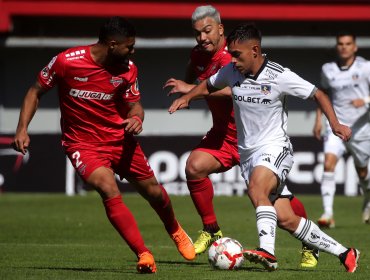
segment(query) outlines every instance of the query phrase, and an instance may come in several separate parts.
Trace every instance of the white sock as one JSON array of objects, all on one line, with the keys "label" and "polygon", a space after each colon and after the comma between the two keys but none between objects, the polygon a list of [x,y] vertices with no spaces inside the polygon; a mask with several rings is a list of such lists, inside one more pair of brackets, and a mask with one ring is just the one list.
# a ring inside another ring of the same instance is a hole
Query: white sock
[{"label": "white sock", "polygon": [[259,247],[267,251],[274,256],[275,244],[276,230],[277,220],[276,209],[272,206],[259,206],[256,208],[256,212],[257,228],[259,237],[260,245]]},{"label": "white sock", "polygon": [[338,256],[347,250],[347,248],[343,246],[334,239],[319,229],[319,227],[311,221],[304,218],[301,218],[298,228],[296,230],[293,234],[296,238],[305,243],[316,249]]},{"label": "white sock", "polygon": [[324,172],[323,175],[321,185],[321,191],[323,202],[324,213],[327,215],[332,216],[333,214],[333,205],[336,188],[334,173],[335,172]]}]

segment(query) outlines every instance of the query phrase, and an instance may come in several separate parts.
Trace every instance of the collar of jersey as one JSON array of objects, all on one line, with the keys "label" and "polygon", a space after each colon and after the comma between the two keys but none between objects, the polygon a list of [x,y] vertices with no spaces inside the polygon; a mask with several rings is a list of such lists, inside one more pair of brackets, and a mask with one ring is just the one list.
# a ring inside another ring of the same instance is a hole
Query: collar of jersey
[{"label": "collar of jersey", "polygon": [[245,74],[245,78],[254,79],[252,80],[257,80],[258,77],[265,67],[268,61],[269,60],[265,57],[264,61],[260,68],[255,75],[247,74]]}]

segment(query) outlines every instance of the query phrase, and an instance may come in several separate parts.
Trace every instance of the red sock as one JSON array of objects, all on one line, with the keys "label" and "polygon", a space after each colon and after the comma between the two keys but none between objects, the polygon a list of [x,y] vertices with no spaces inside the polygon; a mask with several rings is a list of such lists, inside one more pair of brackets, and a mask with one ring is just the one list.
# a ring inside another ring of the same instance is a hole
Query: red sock
[{"label": "red sock", "polygon": [[111,198],[107,199],[103,202],[105,207],[108,218],[112,224],[121,236],[127,243],[133,252],[138,255],[144,252],[149,251],[145,246],[144,242],[137,226],[135,219],[130,211],[123,202],[121,195]]},{"label": "red sock", "polygon": [[162,200],[158,202],[159,201],[153,201],[149,203],[156,212],[162,221],[168,233],[171,234],[175,233],[178,230],[179,226],[174,214],[174,213],[170,199],[166,191],[162,185],[159,185],[162,191]]},{"label": "red sock", "polygon": [[293,197],[293,198],[290,202],[291,206],[293,210],[296,215],[307,219],[307,215],[303,204],[300,200],[295,197]]},{"label": "red sock", "polygon": [[199,215],[201,216],[204,227],[205,225],[217,223],[216,215],[215,214],[213,204],[213,200],[214,192],[212,183],[210,179],[207,177],[201,179],[191,180],[187,180],[188,189],[189,189],[191,197]]}]

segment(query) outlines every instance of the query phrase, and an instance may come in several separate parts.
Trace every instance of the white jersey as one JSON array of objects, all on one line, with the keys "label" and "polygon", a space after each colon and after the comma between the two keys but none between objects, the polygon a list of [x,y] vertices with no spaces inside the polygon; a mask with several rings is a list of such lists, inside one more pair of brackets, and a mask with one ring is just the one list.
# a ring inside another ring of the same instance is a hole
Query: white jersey
[{"label": "white jersey", "polygon": [[254,76],[244,76],[235,68],[233,63],[228,64],[222,68],[214,75],[208,79],[208,84],[213,87],[219,89],[229,86],[232,88],[232,95],[237,129],[238,147],[242,163],[246,160],[256,151],[263,146],[271,144],[285,146],[290,145],[290,141],[287,135],[287,121],[286,96],[291,95],[305,99],[311,97],[316,91],[316,87],[288,69],[276,63],[267,60],[267,57],[258,73]]},{"label": "white jersey", "polygon": [[[342,69],[336,62],[325,63],[322,67],[321,78],[321,85],[324,90],[330,94],[333,106],[339,121],[343,124],[352,127],[356,121],[363,117],[360,121],[365,123],[368,122],[368,118],[363,116],[367,113],[368,106],[363,106],[359,108],[355,108],[351,103],[352,100],[361,98],[362,99],[369,97],[370,73],[370,62],[361,57],[356,57],[352,65]],[[356,126],[360,126],[362,125],[357,123]]]}]

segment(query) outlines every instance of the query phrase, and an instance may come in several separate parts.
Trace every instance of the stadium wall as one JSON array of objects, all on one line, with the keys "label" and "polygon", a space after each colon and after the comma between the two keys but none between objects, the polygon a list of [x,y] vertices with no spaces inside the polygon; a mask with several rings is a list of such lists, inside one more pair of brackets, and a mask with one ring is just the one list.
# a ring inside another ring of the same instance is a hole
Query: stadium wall
[{"label": "stadium wall", "polygon": [[[84,185],[70,167],[70,163],[64,156],[60,143],[60,135],[50,134],[36,134],[31,136],[32,142],[28,155],[23,156],[11,149],[9,145],[12,139],[12,135],[6,135],[0,136],[0,187],[3,192],[66,192],[71,195],[89,190],[88,186]],[[191,150],[200,140],[202,136],[140,136],[139,140],[158,179],[165,187],[170,194],[179,195],[184,195],[188,194],[184,172],[186,160]],[[288,178],[289,188],[295,193],[319,193],[322,170],[323,155],[321,149],[321,142],[313,141],[311,137],[298,136],[292,138],[295,154],[295,163]],[[245,185],[237,166],[225,173],[210,176],[214,184],[216,195],[245,195]],[[346,158],[340,160],[336,170],[337,194],[357,195],[357,183],[352,158]],[[132,187],[125,181],[121,181],[117,178],[122,191],[133,191]]]}]

